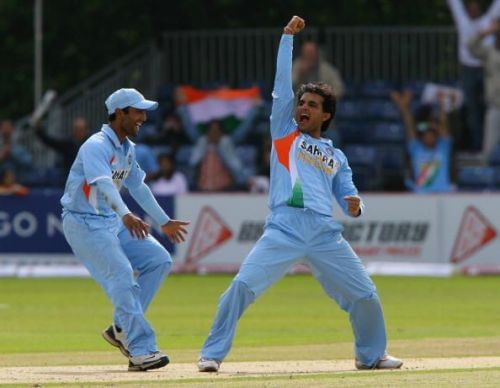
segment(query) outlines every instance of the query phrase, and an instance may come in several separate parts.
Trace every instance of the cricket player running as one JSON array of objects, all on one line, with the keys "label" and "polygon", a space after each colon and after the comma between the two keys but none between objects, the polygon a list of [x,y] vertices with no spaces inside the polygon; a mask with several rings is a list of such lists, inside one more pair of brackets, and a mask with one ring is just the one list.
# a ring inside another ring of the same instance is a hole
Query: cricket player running
[{"label": "cricket player running", "polygon": [[146,120],[146,110],[157,109],[158,102],[146,100],[136,89],[118,89],[105,100],[109,123],[103,125],[101,131],[92,136],[81,146],[67,178],[64,194],[61,199],[64,234],[74,253],[85,266],[96,281],[101,285],[114,306],[114,323],[103,332],[104,339],[117,348],[129,359],[128,371],[141,371],[163,367],[169,363],[168,356],[158,350],[154,331],[143,315],[173,265],[169,252],[149,233],[149,225],[132,213],[121,198],[119,191],[123,184],[144,210],[160,225],[162,230],[172,242],[178,243],[185,240],[187,222],[170,219],[159,205],[144,181],[145,174],[136,161],[134,144],[128,137],[136,136],[142,123]]},{"label": "cricket player running", "polygon": [[345,156],[339,149],[334,148],[331,141],[320,136],[335,116],[336,102],[332,89],[324,83],[303,84],[298,92],[298,102],[294,112],[294,97],[291,80],[293,36],[305,27],[304,20],[295,15],[284,29],[278,52],[271,118],[271,133],[273,144],[271,155],[271,184],[268,204],[271,210],[266,222],[264,233],[244,261],[239,272],[220,299],[214,323],[201,351],[198,367],[200,372],[216,372],[230,350],[238,320],[252,302],[285,274],[292,264],[304,259],[329,297],[335,300],[342,309],[348,312],[355,339],[355,366],[359,369],[391,369],[401,367],[402,361],[386,354],[386,330],[380,302],[376,289],[359,258],[342,236],[342,226],[333,219],[333,197],[337,200],[344,212],[353,217],[361,216],[363,205],[352,180],[352,173]]}]

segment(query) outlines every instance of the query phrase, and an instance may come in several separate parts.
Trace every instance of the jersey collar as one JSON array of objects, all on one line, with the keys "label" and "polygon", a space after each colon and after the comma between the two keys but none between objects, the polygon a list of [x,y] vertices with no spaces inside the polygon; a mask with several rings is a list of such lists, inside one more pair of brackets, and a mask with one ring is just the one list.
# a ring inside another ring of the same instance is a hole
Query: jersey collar
[{"label": "jersey collar", "polygon": [[311,136],[307,133],[303,133],[303,132],[301,133],[309,139],[313,140],[314,142],[318,142],[326,144],[331,147],[333,147],[333,143],[331,139],[321,137],[319,138],[315,138]]},{"label": "jersey collar", "polygon": [[109,138],[115,148],[120,148],[122,145],[118,137],[114,131],[109,125],[105,124],[103,124],[101,131]]},{"label": "jersey collar", "polygon": [[109,138],[115,148],[121,148],[126,142],[128,147],[124,148],[127,149],[131,146],[135,145],[135,143],[131,141],[128,137],[125,140],[123,144],[120,141],[114,130],[107,124],[103,124],[101,131]]}]

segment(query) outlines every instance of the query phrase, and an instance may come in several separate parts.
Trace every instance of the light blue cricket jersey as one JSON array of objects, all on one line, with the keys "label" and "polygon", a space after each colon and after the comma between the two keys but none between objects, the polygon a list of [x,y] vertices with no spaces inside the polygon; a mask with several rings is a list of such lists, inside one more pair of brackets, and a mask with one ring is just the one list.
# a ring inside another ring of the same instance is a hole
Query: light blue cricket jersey
[{"label": "light blue cricket jersey", "polygon": [[320,214],[331,216],[333,212],[333,199],[336,198],[342,209],[348,214],[346,201],[342,198],[347,195],[357,195],[358,192],[352,181],[352,172],[348,164],[346,156],[338,149],[333,147],[331,140],[323,138],[317,139],[299,131],[296,123],[293,117],[295,105],[295,99],[292,87],[292,63],[293,35],[284,34],[281,39],[278,52],[276,73],[273,94],[273,103],[271,117],[271,134],[272,138],[270,191],[268,204],[271,210],[284,206],[289,206],[309,209]]},{"label": "light blue cricket jersey", "polygon": [[99,132],[93,135],[82,145],[72,166],[66,182],[64,194],[61,200],[63,211],[106,216],[112,216],[116,214],[105,200],[103,194],[98,191],[95,183],[101,179],[111,179],[119,191],[123,184],[129,188],[137,187],[142,184],[145,174],[136,161],[134,145],[128,138],[121,144],[116,134],[109,125],[104,124]]}]

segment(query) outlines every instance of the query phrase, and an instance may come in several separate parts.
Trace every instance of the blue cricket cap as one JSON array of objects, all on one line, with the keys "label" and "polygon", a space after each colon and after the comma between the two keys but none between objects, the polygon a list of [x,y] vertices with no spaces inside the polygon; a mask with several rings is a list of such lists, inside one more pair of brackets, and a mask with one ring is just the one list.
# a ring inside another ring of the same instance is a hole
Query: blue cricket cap
[{"label": "blue cricket cap", "polygon": [[115,113],[116,108],[123,109],[127,107],[132,107],[137,109],[146,110],[155,110],[158,106],[158,102],[145,99],[143,95],[135,89],[131,88],[121,88],[112,93],[105,101],[105,104],[109,115]]}]

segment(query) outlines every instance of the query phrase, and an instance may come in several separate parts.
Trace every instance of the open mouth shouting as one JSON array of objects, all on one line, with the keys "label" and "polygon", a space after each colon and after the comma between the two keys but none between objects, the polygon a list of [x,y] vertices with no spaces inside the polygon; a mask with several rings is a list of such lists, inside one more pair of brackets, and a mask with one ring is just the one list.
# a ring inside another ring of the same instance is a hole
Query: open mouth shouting
[{"label": "open mouth shouting", "polygon": [[310,115],[306,113],[301,113],[299,116],[299,124],[303,125],[308,123],[310,120]]}]

